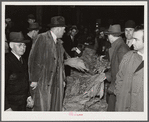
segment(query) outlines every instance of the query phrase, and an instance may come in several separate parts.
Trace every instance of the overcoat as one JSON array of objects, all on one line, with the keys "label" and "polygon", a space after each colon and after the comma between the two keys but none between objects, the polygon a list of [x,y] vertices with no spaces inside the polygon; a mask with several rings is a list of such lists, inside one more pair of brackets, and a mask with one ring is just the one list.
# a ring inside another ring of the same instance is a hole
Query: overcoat
[{"label": "overcoat", "polygon": [[115,91],[116,97],[116,111],[143,111],[144,105],[144,69],[143,67],[139,70],[136,71],[137,67],[141,64],[142,60],[142,56],[141,56],[135,51],[129,51],[124,57],[120,65],[120,68],[118,73],[117,74],[116,87]]},{"label": "overcoat", "polygon": [[[112,45],[111,48],[109,50],[109,55],[112,55],[109,57],[111,57],[110,60],[111,66],[111,70],[108,72],[111,77],[111,82],[110,86],[114,86],[115,88],[115,85],[116,75],[119,69],[119,65],[124,55],[129,51],[129,47],[125,44],[123,39],[121,37],[119,38],[114,42],[115,44],[114,48]],[[109,96],[108,105],[108,111],[114,111],[115,109],[115,102],[116,98],[115,100],[115,95],[111,95]],[[114,52],[111,54],[110,53],[110,52]]]},{"label": "overcoat", "polygon": [[27,64],[24,59],[22,65],[21,63],[17,58],[12,52],[11,52],[7,54],[5,60],[5,110],[9,108],[12,108],[13,111],[24,111],[26,107],[26,101],[28,96],[30,95],[29,90],[29,83],[27,67]]},{"label": "overcoat", "polygon": [[39,35],[34,45],[31,50],[29,58],[29,78],[30,82],[37,82],[37,86],[35,90],[31,90],[32,95],[34,102],[34,111],[60,111],[62,110],[63,92],[63,84],[65,75],[64,70],[63,62],[64,58],[64,50],[62,45],[62,41],[59,40],[56,45],[55,43],[52,36],[50,31],[47,31],[47,32],[39,34]]}]

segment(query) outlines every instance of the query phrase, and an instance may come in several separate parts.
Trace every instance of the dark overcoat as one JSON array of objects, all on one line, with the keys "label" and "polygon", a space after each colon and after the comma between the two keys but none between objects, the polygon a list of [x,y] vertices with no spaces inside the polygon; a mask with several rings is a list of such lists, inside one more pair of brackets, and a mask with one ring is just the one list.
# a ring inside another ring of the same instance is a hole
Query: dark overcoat
[{"label": "dark overcoat", "polygon": [[[111,65],[111,69],[109,73],[111,76],[111,83],[109,87],[112,86],[114,86],[115,88],[116,75],[119,69],[119,66],[122,59],[125,54],[129,51],[129,47],[125,44],[123,39],[121,37],[119,38],[115,41],[116,43],[116,45],[114,49],[113,50],[113,55],[112,53],[110,61]],[[115,109],[115,99],[116,101],[115,95],[111,95],[109,96],[108,105],[108,111],[114,111]]]},{"label": "dark overcoat", "polygon": [[24,59],[22,65],[21,63],[14,54],[10,52],[10,53],[6,55],[5,62],[5,110],[9,108],[12,108],[13,111],[19,111],[23,110],[24,111],[26,107],[26,102],[27,98],[30,94],[29,93],[29,82],[28,77],[27,64]]},{"label": "dark overcoat", "polygon": [[46,31],[48,32],[42,33],[40,34],[37,39],[34,45],[31,50],[29,58],[29,78],[30,82],[37,82],[38,85],[37,86],[35,90],[32,90],[32,96],[34,100],[34,111],[60,111],[62,110],[63,92],[63,84],[65,75],[64,70],[63,62],[64,56],[64,50],[61,41],[58,41],[56,45],[55,43],[52,36],[50,31]]}]

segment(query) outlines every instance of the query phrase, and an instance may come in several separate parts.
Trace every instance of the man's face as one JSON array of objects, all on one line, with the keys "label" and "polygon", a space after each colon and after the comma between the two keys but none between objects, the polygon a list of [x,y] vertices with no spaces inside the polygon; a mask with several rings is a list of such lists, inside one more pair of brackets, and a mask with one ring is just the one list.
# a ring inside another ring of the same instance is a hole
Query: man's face
[{"label": "man's face", "polygon": [[134,31],[134,28],[125,28],[125,35],[128,40],[132,39]]},{"label": "man's face", "polygon": [[135,33],[134,31],[133,38],[134,39],[132,43],[134,47],[134,50],[136,50],[140,52],[142,52],[143,49],[144,51],[144,43],[143,38],[144,34],[143,31],[136,31]]},{"label": "man's face", "polygon": [[18,54],[16,55],[21,56],[25,53],[26,47],[25,43],[16,43],[12,42],[11,41],[12,45],[11,47],[13,52],[15,52],[15,54]]},{"label": "man's face", "polygon": [[111,44],[112,42],[112,35],[110,33],[108,36],[108,40]]},{"label": "man's face", "polygon": [[71,35],[74,36],[77,34],[76,31],[77,33],[76,29],[72,29],[71,31]]},{"label": "man's face", "polygon": [[28,19],[28,23],[31,24],[35,22],[35,19]]},{"label": "man's face", "polygon": [[62,38],[64,33],[65,33],[65,27],[59,27],[58,29],[57,38]]},{"label": "man's face", "polygon": [[39,30],[33,30],[33,37],[32,35],[33,39],[36,39],[39,32]]}]

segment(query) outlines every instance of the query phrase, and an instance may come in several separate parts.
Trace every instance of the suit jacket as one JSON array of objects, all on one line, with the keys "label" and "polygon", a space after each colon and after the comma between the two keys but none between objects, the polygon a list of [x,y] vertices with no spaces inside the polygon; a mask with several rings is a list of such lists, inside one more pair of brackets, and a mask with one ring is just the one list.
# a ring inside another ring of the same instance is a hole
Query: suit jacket
[{"label": "suit jacket", "polygon": [[[14,106],[26,105],[26,101],[28,96],[30,95],[29,92],[29,83],[28,79],[27,62],[26,64],[24,59],[22,65],[21,63],[14,54],[10,52],[6,55],[5,64],[5,109],[12,108],[13,111],[13,105]],[[15,111],[17,109],[15,108],[14,108]]]},{"label": "suit jacket", "polygon": [[74,57],[75,52],[73,51],[70,50],[74,47],[77,47],[78,45],[77,41],[75,38],[73,42],[70,36],[71,35],[64,35],[64,37],[62,39],[64,43],[63,44],[65,51],[70,55],[68,56]]}]

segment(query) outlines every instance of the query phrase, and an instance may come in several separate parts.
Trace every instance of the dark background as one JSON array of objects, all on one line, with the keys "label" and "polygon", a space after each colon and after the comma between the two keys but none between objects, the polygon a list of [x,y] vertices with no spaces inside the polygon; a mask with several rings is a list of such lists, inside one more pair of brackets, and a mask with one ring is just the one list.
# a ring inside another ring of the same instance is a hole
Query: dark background
[{"label": "dark background", "polygon": [[[34,14],[36,18],[36,21],[39,22],[40,25],[44,26],[50,23],[50,21],[51,17],[55,16],[60,15],[65,17],[66,23],[68,25],[70,24],[83,25],[95,27],[96,21],[97,19],[101,19],[101,26],[105,27],[109,27],[109,24],[120,23],[123,29],[123,27],[125,22],[130,19],[134,20],[136,23],[136,25],[144,23],[144,6],[110,6],[106,5],[102,6],[90,6],[86,5],[82,6],[74,6],[76,5],[70,6],[51,5],[45,6],[35,6],[31,5],[31,6],[26,5],[28,6],[16,5],[18,6],[12,5],[6,5],[6,11],[5,9],[6,16],[11,18],[13,22],[17,23],[21,21],[26,21],[27,19],[27,15],[30,14]],[[110,22],[110,20],[111,19],[114,21]]]}]

